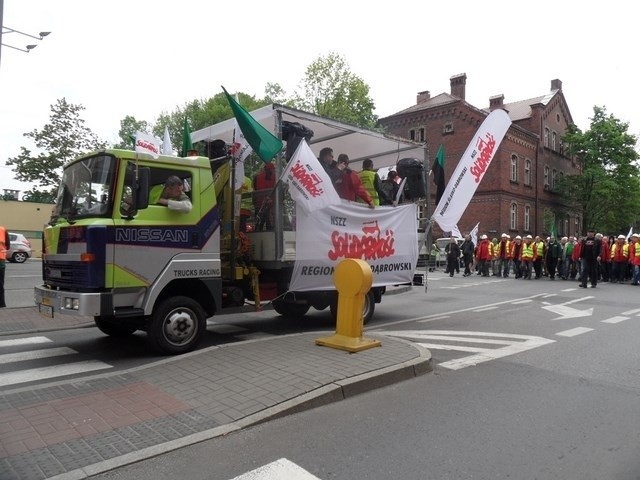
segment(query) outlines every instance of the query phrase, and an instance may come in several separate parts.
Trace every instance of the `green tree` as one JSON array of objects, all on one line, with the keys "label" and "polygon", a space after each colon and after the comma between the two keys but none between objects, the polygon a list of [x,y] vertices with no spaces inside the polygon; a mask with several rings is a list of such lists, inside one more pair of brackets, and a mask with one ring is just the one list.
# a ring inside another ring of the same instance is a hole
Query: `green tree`
[{"label": "green tree", "polygon": [[141,121],[132,116],[129,115],[120,121],[120,129],[118,133],[120,138],[120,142],[114,145],[113,148],[125,149],[129,150],[133,149],[133,139],[137,131],[149,132],[150,128],[149,123],[143,120]]},{"label": "green tree", "polygon": [[29,149],[23,146],[19,155],[8,159],[7,165],[14,165],[15,179],[26,182],[38,182],[41,188],[51,187],[49,191],[36,189],[32,192],[38,192],[54,194],[57,186],[60,182],[61,168],[65,163],[88,151],[104,148],[105,144],[84,124],[84,120],[80,118],[80,112],[85,109],[82,105],[76,105],[68,102],[63,98],[58,100],[51,107],[50,123],[46,124],[41,130],[34,130],[22,135],[31,139],[40,153],[34,153]]},{"label": "green tree", "polygon": [[302,84],[302,94],[298,94],[295,103],[299,108],[319,115],[328,117],[362,127],[375,128],[377,119],[373,112],[375,108],[375,104],[369,94],[369,86],[358,76],[351,72],[345,58],[335,53],[331,53],[324,57],[320,57],[308,66]]},{"label": "green tree", "polygon": [[55,203],[56,195],[50,192],[43,192],[35,190],[31,190],[24,193],[22,200],[25,202],[44,203],[48,203],[52,204]]},{"label": "green tree", "polygon": [[606,108],[595,106],[589,130],[583,132],[573,124],[562,138],[570,155],[576,157],[580,163],[582,172],[578,175],[565,175],[558,188],[568,200],[583,213],[583,233],[589,228],[595,228],[603,233],[624,232],[640,218],[640,188],[638,160],[639,156],[635,148],[638,138],[628,132],[628,123],[623,122],[606,112]]},{"label": "green tree", "polygon": [[0,200],[9,201],[17,201],[18,199],[11,193],[5,193],[0,196]]}]

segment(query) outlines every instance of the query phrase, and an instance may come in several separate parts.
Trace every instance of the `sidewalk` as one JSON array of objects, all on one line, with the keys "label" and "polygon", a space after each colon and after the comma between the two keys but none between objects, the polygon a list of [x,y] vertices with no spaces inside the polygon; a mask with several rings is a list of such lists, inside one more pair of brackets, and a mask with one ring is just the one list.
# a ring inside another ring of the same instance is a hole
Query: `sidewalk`
[{"label": "sidewalk", "polygon": [[[321,332],[281,336],[211,347],[176,357],[171,357],[137,368],[110,374],[93,375],[69,381],[60,381],[41,386],[17,388],[0,395],[0,479],[81,479],[271,419],[340,400],[367,391],[430,372],[433,366],[430,353],[417,345],[397,339],[365,334],[371,338],[380,338],[382,346],[354,354],[315,345],[315,339],[327,333]],[[51,319],[41,319],[35,308],[0,309],[0,335],[43,331],[52,326]],[[55,328],[72,328],[93,324],[92,318],[68,319],[59,315]]]}]

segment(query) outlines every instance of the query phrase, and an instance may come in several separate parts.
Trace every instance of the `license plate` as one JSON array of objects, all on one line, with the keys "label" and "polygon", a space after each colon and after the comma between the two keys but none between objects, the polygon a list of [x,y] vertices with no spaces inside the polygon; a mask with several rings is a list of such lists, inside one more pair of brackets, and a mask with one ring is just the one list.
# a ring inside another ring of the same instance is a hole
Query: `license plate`
[{"label": "license plate", "polygon": [[54,307],[40,303],[38,306],[40,314],[47,317],[52,318],[54,317],[54,313],[53,308]]}]

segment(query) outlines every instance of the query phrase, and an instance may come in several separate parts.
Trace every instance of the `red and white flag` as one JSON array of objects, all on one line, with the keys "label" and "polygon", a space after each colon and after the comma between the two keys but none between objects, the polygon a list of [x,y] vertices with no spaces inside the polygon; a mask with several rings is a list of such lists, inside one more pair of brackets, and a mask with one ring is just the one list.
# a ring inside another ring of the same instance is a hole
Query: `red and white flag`
[{"label": "red and white flag", "polygon": [[468,146],[449,181],[437,206],[433,217],[443,231],[452,231],[458,222],[467,207],[495,154],[511,123],[508,113],[501,109],[497,109],[490,113],[481,125]]},{"label": "red and white flag", "polygon": [[238,125],[236,120],[234,124],[233,145],[232,143],[231,153],[234,160],[235,170],[235,180],[234,189],[237,190],[243,187],[245,172],[245,160],[252,151],[252,149]]},{"label": "red and white flag", "polygon": [[291,197],[308,213],[318,210],[327,206],[340,204],[341,200],[334,187],[329,176],[304,139],[300,143],[279,179],[288,184]]},{"label": "red and white flag", "polygon": [[135,151],[139,153],[146,153],[151,154],[154,159],[158,158],[161,150],[160,145],[159,139],[149,134],[143,132],[137,131],[135,138]]}]

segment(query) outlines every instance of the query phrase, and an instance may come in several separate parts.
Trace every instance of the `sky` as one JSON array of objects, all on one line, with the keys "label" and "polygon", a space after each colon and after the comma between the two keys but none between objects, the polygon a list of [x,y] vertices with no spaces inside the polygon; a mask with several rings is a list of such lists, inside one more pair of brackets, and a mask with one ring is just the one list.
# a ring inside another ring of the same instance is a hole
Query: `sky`
[{"label": "sky", "polygon": [[28,54],[2,47],[0,63],[0,189],[28,190],[33,184],[18,182],[5,160],[20,154],[20,147],[35,148],[23,134],[47,125],[53,104],[60,98],[86,107],[80,116],[100,139],[116,143],[120,122],[127,114],[153,123],[161,112],[170,112],[193,100],[210,98],[225,88],[231,93],[239,91],[262,98],[266,83],[278,83],[290,94],[298,88],[308,66],[319,57],[334,52],[344,57],[351,71],[367,83],[379,117],[388,116],[415,104],[417,92],[429,90],[432,96],[450,91],[449,77],[466,72],[466,101],[479,108],[487,107],[491,96],[503,94],[507,103],[548,94],[552,79],[560,79],[573,120],[582,129],[588,129],[595,105],[604,107],[619,120],[629,123],[630,134],[640,135],[639,63],[631,53],[637,42],[637,17],[628,13],[631,2],[616,1],[591,5],[548,0],[427,2],[423,0],[401,0],[378,2],[324,0],[314,3],[284,0],[185,1],[113,0],[106,2],[79,0],[0,0],[4,5],[3,25],[26,33],[51,32],[42,42],[14,33],[3,36],[3,43],[21,47],[33,43],[39,45]]}]

